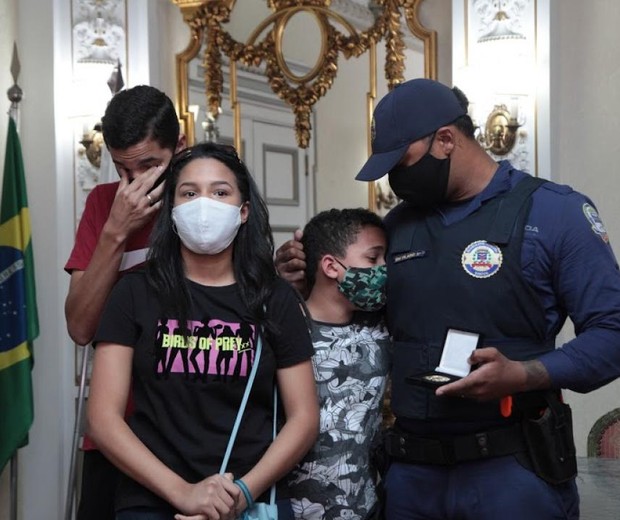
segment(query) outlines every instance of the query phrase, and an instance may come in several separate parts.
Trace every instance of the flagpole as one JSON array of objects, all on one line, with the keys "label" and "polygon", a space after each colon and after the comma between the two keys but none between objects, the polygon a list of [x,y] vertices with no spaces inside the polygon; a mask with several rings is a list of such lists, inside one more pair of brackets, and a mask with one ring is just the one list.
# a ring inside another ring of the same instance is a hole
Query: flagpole
[{"label": "flagpole", "polygon": [[[17,128],[19,128],[18,121],[19,114],[18,105],[22,98],[22,89],[18,86],[17,81],[20,70],[20,64],[18,56],[16,43],[14,42],[13,54],[10,69],[14,84],[8,89],[7,96],[11,103],[9,110],[9,117],[13,118]],[[10,460],[10,520],[17,520],[18,500],[18,449],[16,449]]]},{"label": "flagpole", "polygon": [[75,502],[77,463],[77,456],[82,427],[87,381],[87,376],[90,354],[90,348],[88,345],[83,347],[83,352],[79,391],[78,392],[78,407],[76,413],[70,461],[70,469],[65,506],[65,520],[71,520],[73,517],[73,507]]},{"label": "flagpole", "polygon": [[18,451],[17,449],[11,458],[10,463],[10,487],[11,493],[10,516],[10,520],[17,520],[17,489],[18,481],[17,483],[18,471]]}]

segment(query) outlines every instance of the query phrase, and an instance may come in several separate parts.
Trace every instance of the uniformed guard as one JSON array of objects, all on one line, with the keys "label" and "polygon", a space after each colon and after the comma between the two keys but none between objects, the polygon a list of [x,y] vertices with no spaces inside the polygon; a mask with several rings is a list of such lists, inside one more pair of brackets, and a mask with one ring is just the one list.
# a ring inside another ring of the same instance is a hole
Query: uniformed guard
[{"label": "uniformed guard", "polygon": [[[374,113],[372,155],[356,178],[371,182],[387,174],[391,188],[402,201],[385,219],[389,237],[387,322],[394,341],[392,405],[396,421],[386,446],[392,462],[386,478],[387,519],[418,519],[517,520],[579,517],[579,502],[575,483],[576,467],[570,408],[561,401],[561,388],[587,393],[620,376],[620,274],[604,226],[591,200],[569,188],[530,176],[505,161],[495,162],[478,143],[464,93],[432,80],[416,79],[397,86],[379,102]],[[441,360],[444,339],[448,328],[476,331],[484,341],[469,358],[471,372],[444,385],[432,372]],[[575,325],[576,338],[556,349],[555,339],[568,315]],[[419,385],[419,375],[430,372],[432,385]]]}]

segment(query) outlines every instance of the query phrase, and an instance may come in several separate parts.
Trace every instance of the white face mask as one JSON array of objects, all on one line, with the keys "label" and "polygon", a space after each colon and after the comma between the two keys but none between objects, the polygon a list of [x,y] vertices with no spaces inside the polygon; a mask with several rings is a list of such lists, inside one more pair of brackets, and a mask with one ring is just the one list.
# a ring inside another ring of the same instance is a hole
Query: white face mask
[{"label": "white face mask", "polygon": [[185,247],[197,254],[217,254],[227,248],[233,241],[241,224],[240,208],[234,205],[228,204],[206,197],[200,197],[194,200],[175,206],[172,210],[172,219],[175,225],[177,233]]}]

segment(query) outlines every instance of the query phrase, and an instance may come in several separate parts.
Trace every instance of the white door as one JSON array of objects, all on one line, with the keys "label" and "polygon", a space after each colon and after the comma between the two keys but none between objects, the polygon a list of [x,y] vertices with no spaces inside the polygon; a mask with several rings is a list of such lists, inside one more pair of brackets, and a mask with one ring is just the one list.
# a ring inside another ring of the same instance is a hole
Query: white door
[{"label": "white door", "polygon": [[307,221],[314,213],[314,178],[310,150],[298,148],[296,141],[294,127],[279,124],[253,121],[252,125],[253,167],[252,173],[268,206],[276,250],[286,240],[291,238],[295,229],[303,227]]}]

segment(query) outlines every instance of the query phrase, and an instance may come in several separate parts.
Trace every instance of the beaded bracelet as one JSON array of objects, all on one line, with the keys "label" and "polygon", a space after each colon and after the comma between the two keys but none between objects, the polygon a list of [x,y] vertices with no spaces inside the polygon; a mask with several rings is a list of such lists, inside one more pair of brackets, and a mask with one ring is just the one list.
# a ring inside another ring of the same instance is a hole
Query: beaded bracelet
[{"label": "beaded bracelet", "polygon": [[247,486],[243,480],[239,479],[235,480],[234,479],[234,484],[236,484],[241,490],[242,491],[246,501],[247,507],[247,508],[251,508],[254,504],[254,501]]}]

